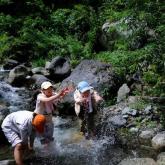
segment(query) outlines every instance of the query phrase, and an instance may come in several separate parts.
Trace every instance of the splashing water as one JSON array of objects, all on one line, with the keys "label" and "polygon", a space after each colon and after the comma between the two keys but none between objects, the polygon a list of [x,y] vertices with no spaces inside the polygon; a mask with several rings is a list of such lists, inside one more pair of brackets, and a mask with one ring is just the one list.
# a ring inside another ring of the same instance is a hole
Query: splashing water
[{"label": "splashing water", "polygon": [[[79,164],[98,165],[100,164],[100,154],[104,147],[105,145],[105,149],[109,141],[108,137],[100,140],[86,140],[80,131],[80,120],[75,117],[73,118],[68,117],[64,118],[60,117],[55,117],[54,119],[53,117],[54,125],[54,133],[55,141],[50,144],[46,146],[42,146],[38,140],[35,140],[35,145],[36,155],[39,160],[35,160],[37,165],[37,161],[39,161],[41,165],[42,163],[49,164],[47,163],[54,164],[75,164],[75,165]],[[104,160],[104,164],[109,164],[109,160],[107,159],[108,160]]]}]

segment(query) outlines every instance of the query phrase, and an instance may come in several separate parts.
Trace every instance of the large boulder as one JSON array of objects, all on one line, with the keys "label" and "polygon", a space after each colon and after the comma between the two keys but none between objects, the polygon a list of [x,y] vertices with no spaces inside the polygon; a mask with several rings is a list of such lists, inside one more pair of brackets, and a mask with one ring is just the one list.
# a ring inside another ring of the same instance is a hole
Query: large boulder
[{"label": "large boulder", "polygon": [[50,81],[48,78],[41,74],[35,74],[30,77],[29,78],[28,82],[29,86],[33,89],[40,89],[41,85],[44,81]]},{"label": "large boulder", "polygon": [[[94,60],[84,60],[72,71],[71,75],[64,80],[62,82],[60,88],[62,88],[66,87],[70,85],[74,86],[76,89],[77,84],[81,81],[86,81],[98,91],[104,98],[116,95],[119,85],[119,80],[117,76],[114,72],[112,66],[109,64],[104,63]],[[72,92],[64,98],[64,103],[73,103],[73,92]]]},{"label": "large boulder", "polygon": [[[108,94],[116,94],[116,92],[119,86],[119,80],[117,76],[114,72],[112,67],[110,64],[104,63],[94,60],[84,60],[74,69],[69,77],[62,81],[61,87],[64,87],[72,84],[73,85],[77,86],[77,84],[81,81],[86,81],[97,90],[100,92],[103,90],[111,91],[112,92]],[[105,94],[104,92],[103,95]]]},{"label": "large boulder", "polygon": [[47,68],[47,69],[49,72],[50,73],[49,77],[52,81],[53,80],[57,82],[61,82],[59,81],[63,80],[70,75],[71,71],[71,69],[69,61],[62,57],[58,56],[53,59],[52,60]]},{"label": "large boulder", "polygon": [[9,72],[8,82],[12,85],[18,87],[24,86],[26,83],[26,78],[30,73],[30,69],[24,65],[19,65],[15,67]]},{"label": "large boulder", "polygon": [[122,49],[130,48],[132,50],[141,48],[146,44],[147,40],[147,38],[152,37],[150,34],[151,29],[148,28],[146,22],[143,22],[135,19],[131,17],[125,17],[127,18],[123,18],[115,22],[105,22],[102,27],[102,31],[100,36],[99,38],[99,42],[100,46],[104,48],[105,50],[109,50],[112,51],[117,48]]}]

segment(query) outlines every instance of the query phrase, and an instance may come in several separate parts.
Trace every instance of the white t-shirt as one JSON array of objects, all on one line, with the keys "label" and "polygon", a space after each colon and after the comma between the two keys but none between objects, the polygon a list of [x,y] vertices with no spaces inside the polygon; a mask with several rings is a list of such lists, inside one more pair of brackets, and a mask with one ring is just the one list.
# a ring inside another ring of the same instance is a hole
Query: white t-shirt
[{"label": "white t-shirt", "polygon": [[28,139],[32,132],[32,126],[33,112],[27,111],[16,111],[18,112],[14,112],[8,115],[4,120],[1,127],[5,131],[6,128],[9,128],[14,132],[18,134],[20,138],[23,143],[27,143],[28,141]]},{"label": "white t-shirt", "polygon": [[54,105],[56,105],[57,101],[57,99],[53,100],[55,101],[44,102],[40,100],[40,97],[44,97],[42,96],[46,97],[43,93],[39,93],[41,94],[38,94],[36,103],[36,107],[34,111],[35,113],[40,114],[44,114],[44,115],[48,114],[52,114],[52,113],[54,110]]}]

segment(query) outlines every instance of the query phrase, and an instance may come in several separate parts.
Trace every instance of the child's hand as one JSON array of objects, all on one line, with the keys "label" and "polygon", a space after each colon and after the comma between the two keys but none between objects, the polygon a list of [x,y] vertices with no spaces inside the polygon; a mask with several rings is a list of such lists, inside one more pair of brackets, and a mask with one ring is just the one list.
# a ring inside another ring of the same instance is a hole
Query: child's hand
[{"label": "child's hand", "polygon": [[64,89],[60,91],[60,97],[64,97],[67,93],[66,93],[65,89]]},{"label": "child's hand", "polygon": [[60,93],[60,96],[63,97],[64,96],[73,90],[73,88],[71,87],[67,87],[63,89],[62,89]]}]

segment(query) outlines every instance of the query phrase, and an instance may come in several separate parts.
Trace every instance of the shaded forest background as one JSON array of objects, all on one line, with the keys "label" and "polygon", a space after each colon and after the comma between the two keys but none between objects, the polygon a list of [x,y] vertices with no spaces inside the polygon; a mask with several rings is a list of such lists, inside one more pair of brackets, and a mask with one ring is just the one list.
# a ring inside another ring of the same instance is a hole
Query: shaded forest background
[{"label": "shaded forest background", "polygon": [[[165,66],[164,41],[165,31],[164,22],[165,18],[164,9],[165,6],[162,0],[48,0],[0,0],[0,63],[3,64],[8,58],[13,59],[23,63],[27,61],[31,62],[33,67],[38,66],[44,66],[46,61],[52,60],[55,56],[62,56],[70,60],[72,68],[76,67],[82,59],[94,59],[106,62],[111,63],[115,70],[124,82],[128,81],[127,77],[137,77],[144,87],[143,91],[144,95],[155,96],[165,96]],[[135,96],[141,92],[137,89],[134,92]]]}]

